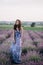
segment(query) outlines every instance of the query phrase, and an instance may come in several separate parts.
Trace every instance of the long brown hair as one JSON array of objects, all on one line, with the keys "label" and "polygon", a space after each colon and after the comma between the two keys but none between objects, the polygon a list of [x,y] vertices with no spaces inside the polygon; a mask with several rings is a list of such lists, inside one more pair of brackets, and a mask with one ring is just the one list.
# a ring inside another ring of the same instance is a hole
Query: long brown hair
[{"label": "long brown hair", "polygon": [[[18,19],[17,19],[14,25],[14,29],[15,31],[18,26],[18,28],[19,32],[21,29],[21,21]],[[17,26],[16,24],[17,20],[19,23]]]}]

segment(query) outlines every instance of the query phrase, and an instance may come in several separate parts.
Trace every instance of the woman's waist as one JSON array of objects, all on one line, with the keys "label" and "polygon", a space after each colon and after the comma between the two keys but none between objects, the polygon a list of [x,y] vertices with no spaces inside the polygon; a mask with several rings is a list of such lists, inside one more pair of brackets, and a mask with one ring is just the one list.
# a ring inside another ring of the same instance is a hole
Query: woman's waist
[{"label": "woman's waist", "polygon": [[21,40],[21,37],[16,37],[16,40]]},{"label": "woman's waist", "polygon": [[21,38],[21,36],[16,36],[16,38]]},{"label": "woman's waist", "polygon": [[17,38],[15,42],[17,43],[21,43],[22,40],[21,39],[17,40]]},{"label": "woman's waist", "polygon": [[19,39],[17,40],[16,38],[16,44],[21,45],[22,41],[23,40]]}]

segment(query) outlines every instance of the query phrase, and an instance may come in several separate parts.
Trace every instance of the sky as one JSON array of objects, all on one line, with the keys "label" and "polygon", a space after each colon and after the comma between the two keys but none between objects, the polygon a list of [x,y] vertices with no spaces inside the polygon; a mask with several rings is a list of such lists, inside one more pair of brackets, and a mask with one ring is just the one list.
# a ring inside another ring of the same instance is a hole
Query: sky
[{"label": "sky", "polygon": [[19,19],[23,21],[43,21],[43,0],[0,0],[0,21],[16,21],[14,20]]}]

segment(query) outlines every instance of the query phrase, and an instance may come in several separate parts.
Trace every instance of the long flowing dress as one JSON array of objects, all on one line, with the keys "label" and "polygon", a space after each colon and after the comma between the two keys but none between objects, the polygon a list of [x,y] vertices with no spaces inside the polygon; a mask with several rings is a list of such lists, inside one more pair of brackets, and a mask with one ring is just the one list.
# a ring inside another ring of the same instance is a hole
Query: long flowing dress
[{"label": "long flowing dress", "polygon": [[16,39],[15,44],[13,41],[10,48],[10,52],[13,60],[15,63],[20,63],[21,59],[21,51],[22,53],[21,44],[22,43],[21,36],[21,32],[19,31],[15,31],[14,37],[15,35],[15,41]]}]

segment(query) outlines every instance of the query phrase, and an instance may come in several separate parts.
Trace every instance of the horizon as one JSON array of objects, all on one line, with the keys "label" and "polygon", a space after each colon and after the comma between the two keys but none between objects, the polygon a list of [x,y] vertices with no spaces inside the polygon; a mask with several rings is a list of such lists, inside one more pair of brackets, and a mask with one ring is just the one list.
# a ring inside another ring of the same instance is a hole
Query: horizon
[{"label": "horizon", "polygon": [[[43,23],[43,21],[20,21],[23,23],[33,23],[31,22],[39,23]],[[0,23],[15,23],[15,21],[0,21]]]}]

